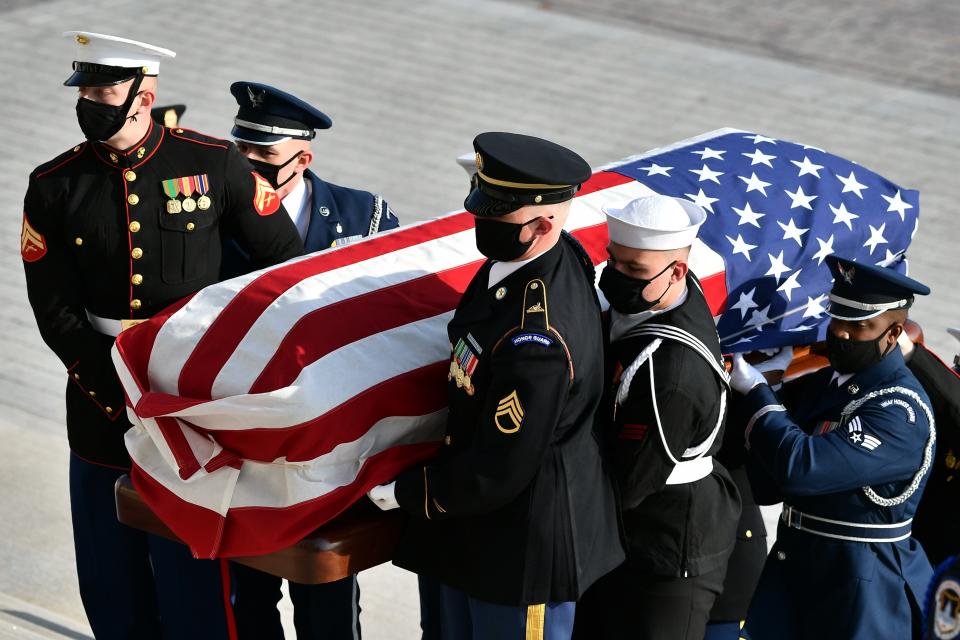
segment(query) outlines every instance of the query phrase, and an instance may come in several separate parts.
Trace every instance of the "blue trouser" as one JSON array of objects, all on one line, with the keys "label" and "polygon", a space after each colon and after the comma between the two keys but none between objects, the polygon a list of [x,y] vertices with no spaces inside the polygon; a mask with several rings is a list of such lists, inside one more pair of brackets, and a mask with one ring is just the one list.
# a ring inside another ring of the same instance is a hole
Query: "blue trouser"
[{"label": "blue trouser", "polygon": [[[330,583],[311,585],[289,582],[289,591],[294,610],[294,623],[297,640],[360,640],[359,609],[359,589],[355,575]],[[282,640],[284,636],[277,604],[281,597],[281,578],[238,564],[232,564],[235,587],[235,613],[239,640]]]},{"label": "blue trouser", "polygon": [[81,599],[92,630],[97,640],[181,640],[185,638],[203,638],[207,640],[227,640],[229,633],[220,561],[195,560],[184,545],[128,527],[117,521],[114,493],[115,482],[126,471],[97,465],[71,454],[69,479],[75,551]]},{"label": "blue trouser", "polygon": [[461,591],[445,585],[440,585],[440,595],[441,613],[440,617],[441,635],[442,640],[523,640],[529,637],[541,638],[545,640],[567,640],[571,637],[576,606],[574,602],[562,602],[525,606],[507,606],[490,603],[472,597]]}]

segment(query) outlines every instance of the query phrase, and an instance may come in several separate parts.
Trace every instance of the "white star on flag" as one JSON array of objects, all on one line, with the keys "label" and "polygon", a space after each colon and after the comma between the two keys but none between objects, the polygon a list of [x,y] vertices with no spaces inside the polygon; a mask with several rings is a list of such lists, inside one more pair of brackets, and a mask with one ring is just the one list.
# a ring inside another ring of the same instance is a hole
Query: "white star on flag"
[{"label": "white star on flag", "polygon": [[751,166],[762,163],[771,168],[773,163],[769,162],[777,157],[776,156],[764,154],[758,147],[752,154],[744,153],[742,155],[751,159]]},{"label": "white star on flag", "polygon": [[829,240],[825,241],[818,237],[815,238],[819,245],[818,251],[810,259],[818,261],[818,266],[821,265],[826,257],[834,253],[833,247],[834,235],[830,234]]},{"label": "white star on flag", "polygon": [[763,275],[770,275],[774,276],[778,284],[783,273],[791,271],[791,269],[784,262],[782,249],[777,257],[773,256],[773,254],[768,254],[771,265],[767,272]]},{"label": "white star on flag", "polygon": [[802,286],[798,283],[797,279],[802,269],[798,269],[792,273],[777,289],[777,291],[783,291],[788,301],[791,301],[792,293],[793,289],[799,288]]},{"label": "white star on flag", "polygon": [[802,186],[798,186],[796,192],[790,192],[789,190],[785,190],[785,192],[792,200],[790,208],[802,207],[812,211],[813,207],[811,205],[812,201],[819,197],[816,195],[808,195],[803,192]]},{"label": "white star on flag", "polygon": [[808,296],[805,310],[802,318],[813,317],[818,318],[827,312],[823,303],[827,300],[827,294],[821,294],[815,298]]},{"label": "white star on flag", "polygon": [[767,305],[765,308],[756,310],[752,312],[750,320],[746,324],[750,326],[761,326],[766,324],[770,321],[769,317],[769,313],[771,305]]},{"label": "white star on flag", "polygon": [[750,250],[755,249],[757,245],[753,245],[745,242],[739,233],[735,240],[729,236],[726,236],[727,239],[733,246],[732,250],[733,254],[740,254],[744,255],[748,262],[751,260],[750,254]]},{"label": "white star on flag", "polygon": [[753,300],[756,290],[756,286],[748,292],[741,292],[739,295],[739,299],[736,304],[732,305],[729,309],[735,309],[740,311],[742,320],[751,309],[759,307]]},{"label": "white star on flag", "polygon": [[675,167],[661,166],[655,163],[654,163],[647,167],[641,167],[641,169],[647,171],[647,176],[660,175],[670,177],[669,171]]},{"label": "white star on flag", "polygon": [[724,150],[714,150],[708,147],[704,147],[704,149],[697,151],[692,151],[691,153],[699,155],[703,161],[711,158],[721,160],[723,159],[723,154],[727,152]]},{"label": "white star on flag", "polygon": [[795,224],[793,218],[790,218],[787,225],[777,220],[777,223],[782,229],[784,233],[783,238],[784,240],[791,239],[795,240],[799,246],[803,246],[802,236],[809,231],[809,228],[798,228]]},{"label": "white star on flag", "polygon": [[745,136],[747,139],[751,139],[755,144],[766,143],[776,144],[776,139],[757,134]]},{"label": "white star on flag", "polygon": [[731,207],[734,212],[739,216],[739,220],[738,225],[750,224],[760,229],[759,219],[766,215],[763,213],[753,211],[749,202],[747,202],[742,210],[736,207]]},{"label": "white star on flag", "polygon": [[746,192],[748,193],[752,191],[760,191],[765,196],[767,195],[765,189],[772,183],[765,182],[758,178],[754,171],[749,179],[742,176],[738,176],[747,186]]},{"label": "white star on flag", "polygon": [[799,169],[798,177],[805,175],[813,175],[820,179],[819,170],[823,169],[823,165],[818,165],[811,162],[806,155],[801,163],[795,160],[791,160],[792,163],[796,165]]},{"label": "white star on flag", "polygon": [[851,171],[849,176],[845,178],[839,175],[836,176],[844,185],[841,193],[851,192],[855,192],[857,196],[863,199],[862,191],[867,188],[867,186],[858,182],[856,177],[853,171]]},{"label": "white star on flag", "polygon": [[699,177],[699,182],[707,180],[720,184],[718,177],[724,174],[721,172],[712,171],[705,163],[700,170],[694,169],[690,169],[689,171],[698,175]]},{"label": "white star on flag", "polygon": [[868,225],[870,230],[870,238],[862,245],[869,248],[871,256],[878,244],[886,244],[887,242],[883,235],[886,223],[882,223],[879,228],[876,228],[871,225]]},{"label": "white star on flag", "polygon": [[683,194],[699,206],[708,210],[714,214],[714,210],[712,206],[713,203],[718,201],[718,198],[712,198],[706,195],[702,189],[700,189],[698,194],[691,194],[687,193]]},{"label": "white star on flag", "polygon": [[889,267],[894,264],[900,261],[903,252],[892,252],[888,249],[885,249],[885,257],[881,260],[876,263],[878,266]]},{"label": "white star on flag", "polygon": [[845,203],[841,202],[840,207],[829,206],[835,217],[834,216],[833,224],[838,224],[842,223],[847,225],[848,229],[852,231],[852,220],[859,218],[859,215],[852,213],[846,209]]},{"label": "white star on flag", "polygon": [[907,209],[913,208],[913,205],[907,203],[901,199],[900,192],[899,189],[892,198],[885,195],[881,195],[889,204],[887,212],[895,211],[900,215],[901,221],[905,221],[905,213]]}]

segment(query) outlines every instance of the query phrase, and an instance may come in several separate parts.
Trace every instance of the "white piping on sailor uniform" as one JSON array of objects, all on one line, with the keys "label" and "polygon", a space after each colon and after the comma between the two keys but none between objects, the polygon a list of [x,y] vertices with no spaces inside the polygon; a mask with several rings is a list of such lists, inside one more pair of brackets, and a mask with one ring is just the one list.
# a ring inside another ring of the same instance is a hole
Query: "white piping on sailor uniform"
[{"label": "white piping on sailor uniform", "polygon": [[[630,336],[648,335],[657,337],[645,347],[621,376],[621,383],[616,395],[615,405],[620,405],[626,400],[634,375],[645,362],[649,362],[651,400],[661,442],[674,467],[665,484],[686,484],[703,478],[713,471],[712,457],[705,455],[713,444],[720,431],[726,411],[726,400],[729,378],[724,369],[712,356],[706,346],[697,338],[685,330],[668,325],[654,324],[646,324],[629,331]],[[660,418],[656,395],[653,355],[664,339],[674,340],[691,348],[705,360],[718,375],[723,383],[720,400],[720,405],[716,424],[710,435],[702,442],[686,449],[679,460],[674,456],[667,442]]]}]

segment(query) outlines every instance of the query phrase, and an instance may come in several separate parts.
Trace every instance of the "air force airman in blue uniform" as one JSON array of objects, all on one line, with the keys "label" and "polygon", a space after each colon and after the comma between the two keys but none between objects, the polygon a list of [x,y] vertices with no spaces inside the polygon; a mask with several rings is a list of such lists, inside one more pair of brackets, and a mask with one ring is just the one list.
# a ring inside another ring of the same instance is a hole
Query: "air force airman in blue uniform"
[{"label": "air force airman in blue uniform", "polygon": [[745,631],[752,640],[918,638],[920,633],[922,601],[933,571],[920,544],[911,538],[911,523],[927,479],[935,446],[935,423],[926,392],[906,366],[897,341],[915,294],[928,295],[929,288],[893,270],[834,257],[828,259],[834,275],[827,342],[831,366],[787,384],[775,395],[757,370],[736,356],[731,383],[748,405],[747,443],[751,453],[754,490],[762,503],[784,502],[776,542],[767,561],[749,611]]},{"label": "air force airman in blue uniform", "polygon": [[[324,181],[309,169],[313,158],[310,144],[317,130],[332,127],[332,119],[299,98],[267,85],[249,82],[234,82],[230,89],[239,106],[232,133],[238,147],[259,173],[275,187],[287,212],[295,223],[307,253],[342,245],[374,233],[398,227],[399,221],[384,199],[370,192],[340,186]],[[294,607],[294,621],[298,639],[359,639],[359,591],[355,575],[329,584],[309,585],[290,583],[290,594]],[[281,595],[281,579],[248,567],[234,565],[236,621],[240,638],[270,640],[284,637],[277,605]],[[224,250],[224,276],[229,277],[248,272],[253,268],[237,245],[230,243]]]},{"label": "air force airman in blue uniform", "polygon": [[[232,133],[238,147],[260,174],[273,185],[282,199],[285,208],[297,227],[307,253],[343,245],[374,233],[399,227],[399,220],[383,197],[370,192],[341,186],[323,180],[309,168],[314,158],[311,145],[318,129],[329,129],[333,122],[327,115],[297,97],[268,85],[244,81],[231,84],[231,92],[239,106]],[[244,255],[232,247],[225,250],[224,276],[234,276],[246,272]]]}]

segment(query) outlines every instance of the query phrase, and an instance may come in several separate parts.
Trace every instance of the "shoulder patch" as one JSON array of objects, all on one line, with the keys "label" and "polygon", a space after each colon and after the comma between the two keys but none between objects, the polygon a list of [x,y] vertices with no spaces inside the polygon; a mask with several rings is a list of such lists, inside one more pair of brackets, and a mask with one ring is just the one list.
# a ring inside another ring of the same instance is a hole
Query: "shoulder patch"
[{"label": "shoulder patch", "polygon": [[554,341],[553,339],[543,334],[530,332],[525,332],[516,335],[511,338],[511,342],[516,346],[533,343],[548,347],[553,345]]},{"label": "shoulder patch", "polygon": [[255,192],[253,198],[253,204],[257,212],[261,216],[268,216],[274,213],[280,208],[281,201],[278,195],[270,183],[256,172],[252,172],[255,184]]},{"label": "shoulder patch", "polygon": [[36,262],[45,256],[47,252],[47,248],[44,236],[35,230],[30,224],[24,211],[22,224],[21,243],[21,253],[22,259],[26,262]]},{"label": "shoulder patch", "polygon": [[74,159],[80,156],[87,145],[85,141],[67,150],[54,158],[38,166],[33,173],[37,179],[53,172],[67,164]]}]

